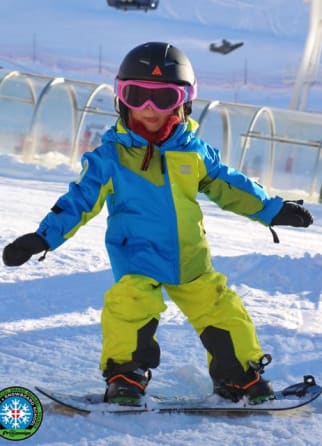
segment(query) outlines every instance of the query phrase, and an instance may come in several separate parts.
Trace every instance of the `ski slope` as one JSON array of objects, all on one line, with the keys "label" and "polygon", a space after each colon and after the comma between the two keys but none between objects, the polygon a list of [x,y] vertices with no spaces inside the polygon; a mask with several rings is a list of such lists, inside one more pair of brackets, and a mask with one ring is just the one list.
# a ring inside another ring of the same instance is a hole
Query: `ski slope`
[{"label": "ski slope", "polygon": [[[101,82],[112,81],[121,58],[133,45],[149,40],[168,40],[185,50],[196,66],[200,96],[224,100],[238,99],[243,102],[287,107],[292,88],[284,79],[291,79],[300,60],[308,24],[309,4],[299,0],[161,0],[159,10],[149,13],[125,13],[107,8],[105,0],[41,0],[0,0],[0,65],[9,68]],[[104,246],[106,210],[100,214],[63,246],[48,255],[44,262],[38,262],[37,256],[20,268],[7,268],[0,264],[0,388],[17,385],[32,389],[35,385],[51,387],[59,391],[104,392],[104,385],[98,366],[101,346],[100,313],[104,293],[113,283],[110,265]],[[200,195],[208,239],[216,269],[228,275],[229,283],[242,297],[256,325],[263,349],[273,355],[273,362],[267,369],[266,375],[276,388],[301,380],[304,374],[313,374],[318,383],[322,383],[322,313],[321,306],[322,284],[322,207],[317,204],[308,204],[316,222],[309,229],[277,228],[280,244],[274,244],[267,228],[220,210]],[[237,417],[200,417],[148,414],[124,417],[68,417],[46,412],[49,402],[44,399],[45,415],[39,431],[22,445],[39,446],[227,446],[321,446],[322,436],[322,401],[321,397],[308,408],[289,415]],[[65,164],[53,169],[20,163],[12,156],[0,155],[0,250],[18,236],[35,230],[39,222],[77,174]],[[161,318],[158,336],[162,351],[161,365],[154,373],[149,389],[150,394],[192,396],[197,397],[211,393],[211,383],[207,372],[205,351],[183,315],[165,295],[168,308]],[[245,41],[244,47],[227,57],[215,56],[208,51],[208,43],[224,38]],[[103,73],[97,74],[97,56],[100,44],[103,51]],[[243,86],[243,71],[247,58],[249,83]],[[0,446],[10,443],[0,438]],[[36,52],[33,59],[33,40]]]},{"label": "ski slope", "polygon": [[[100,312],[104,292],[113,282],[109,261],[104,249],[104,236],[106,213],[103,209],[101,214],[84,227],[66,244],[48,255],[44,262],[38,262],[37,255],[28,263],[19,268],[0,267],[0,292],[1,296],[0,333],[1,387],[17,385],[32,389],[36,385],[51,387],[56,390],[82,392],[103,392],[105,387],[98,368],[101,344],[100,335]],[[320,243],[322,232],[322,206],[312,204],[308,206],[315,218],[315,224],[310,229],[278,228],[281,244],[275,245],[267,228],[221,210],[200,196],[215,267],[228,275],[230,284],[242,297],[257,327],[259,336],[264,349],[273,355],[273,363],[267,369],[266,376],[278,387],[301,380],[304,374],[313,374],[318,382],[322,382],[321,356],[322,352],[321,268],[322,262]],[[310,408],[289,416],[218,417],[220,418],[148,414],[124,417],[113,416],[102,418],[94,415],[87,418],[77,416],[72,418],[46,412],[42,425],[35,435],[22,443],[37,446],[91,445],[126,446],[139,444],[144,446],[223,445],[321,445],[322,399],[318,399]],[[192,396],[208,395],[211,391],[211,383],[207,373],[205,353],[198,338],[177,308],[165,297],[168,308],[161,318],[158,336],[162,350],[161,366],[155,371],[149,389],[150,394]],[[73,179],[76,174],[64,167],[60,178],[58,168],[51,172],[52,179],[47,181],[48,173],[44,167],[22,165],[16,162],[16,176],[0,176],[1,222],[0,248],[21,234],[35,230],[38,222],[67,187],[66,181]],[[0,157],[1,171],[7,162],[7,157]],[[49,402],[43,398],[45,410]]]}]

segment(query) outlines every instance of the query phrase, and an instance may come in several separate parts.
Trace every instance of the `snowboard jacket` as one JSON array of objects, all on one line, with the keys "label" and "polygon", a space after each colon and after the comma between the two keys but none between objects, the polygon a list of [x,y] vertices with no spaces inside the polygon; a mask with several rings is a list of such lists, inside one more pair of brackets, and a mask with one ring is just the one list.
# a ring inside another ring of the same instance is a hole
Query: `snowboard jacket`
[{"label": "snowboard jacket", "polygon": [[154,152],[146,171],[141,168],[148,144],[144,138],[125,127],[120,119],[103,136],[101,146],[83,155],[82,162],[83,169],[78,180],[71,182],[67,193],[59,198],[52,210],[41,222],[37,232],[53,250],[75,234],[79,228],[100,212],[106,201],[108,210],[107,227],[105,242],[116,281],[126,274],[142,274],[153,278],[162,283],[176,284],[189,282],[204,273],[212,270],[211,255],[205,236],[202,213],[197,200],[199,193],[204,193],[221,208],[239,214],[268,225],[282,207],[282,197],[270,198],[263,188],[238,171],[221,163],[219,151],[195,135],[198,124],[189,118],[187,122],[180,123],[172,135],[160,146],[154,144]]}]

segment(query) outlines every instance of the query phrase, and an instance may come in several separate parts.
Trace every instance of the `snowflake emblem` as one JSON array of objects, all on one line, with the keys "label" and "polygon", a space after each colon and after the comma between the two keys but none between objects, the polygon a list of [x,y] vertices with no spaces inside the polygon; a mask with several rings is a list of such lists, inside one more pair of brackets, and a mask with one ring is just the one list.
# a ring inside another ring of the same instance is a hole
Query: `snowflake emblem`
[{"label": "snowflake emblem", "polygon": [[43,416],[43,409],[39,398],[29,389],[19,386],[12,386],[0,390],[0,437],[9,440],[15,440],[13,441],[23,440],[30,437],[36,433],[41,424]]},{"label": "snowflake emblem", "polygon": [[33,416],[33,410],[30,404],[26,399],[19,397],[13,397],[7,399],[0,407],[0,416],[1,424],[5,426],[8,429],[23,429],[29,426]]}]

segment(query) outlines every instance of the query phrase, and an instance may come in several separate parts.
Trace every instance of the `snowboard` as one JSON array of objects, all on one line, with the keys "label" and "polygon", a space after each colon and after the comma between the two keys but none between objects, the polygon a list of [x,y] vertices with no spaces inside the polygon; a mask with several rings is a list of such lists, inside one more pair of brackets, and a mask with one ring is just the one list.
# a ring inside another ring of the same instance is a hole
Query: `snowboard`
[{"label": "snowboard", "polygon": [[156,396],[147,397],[144,403],[139,406],[126,406],[104,403],[102,394],[97,394],[75,395],[53,391],[47,388],[36,386],[35,389],[43,395],[59,404],[55,411],[71,415],[77,414],[81,415],[98,414],[132,414],[151,413],[166,414],[175,413],[180,414],[203,415],[246,414],[266,413],[270,413],[293,410],[309,404],[321,395],[322,391],[322,387],[316,384],[314,377],[310,375],[305,375],[302,382],[291,385],[281,390],[275,391],[275,399],[258,404],[249,404],[246,399],[235,403],[222,398],[217,395],[213,395],[203,398],[162,397]]}]

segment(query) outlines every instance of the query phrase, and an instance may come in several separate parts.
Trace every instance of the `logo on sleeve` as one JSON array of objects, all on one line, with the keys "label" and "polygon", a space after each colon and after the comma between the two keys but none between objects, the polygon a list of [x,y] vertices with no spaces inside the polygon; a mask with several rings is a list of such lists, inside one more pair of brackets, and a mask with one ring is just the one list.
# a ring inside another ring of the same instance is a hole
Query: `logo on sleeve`
[{"label": "logo on sleeve", "polygon": [[192,172],[192,166],[190,165],[180,165],[180,173],[183,174],[191,174]]}]

